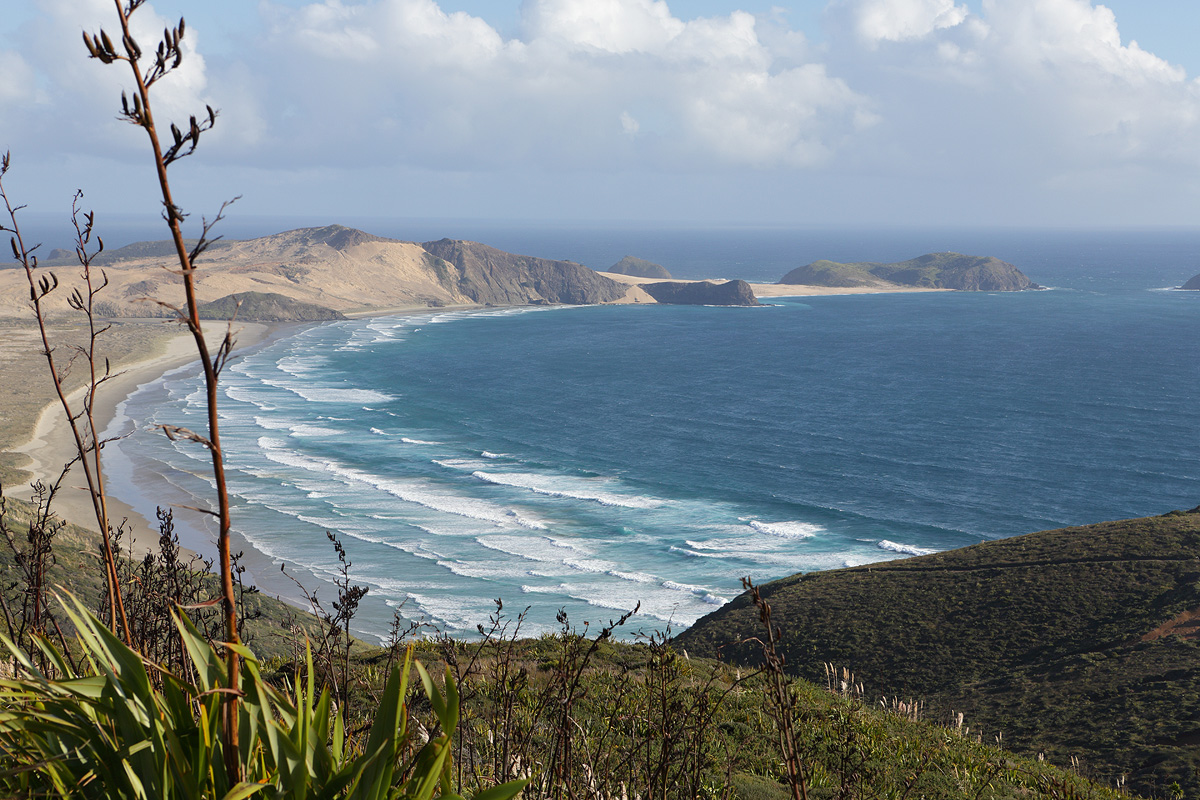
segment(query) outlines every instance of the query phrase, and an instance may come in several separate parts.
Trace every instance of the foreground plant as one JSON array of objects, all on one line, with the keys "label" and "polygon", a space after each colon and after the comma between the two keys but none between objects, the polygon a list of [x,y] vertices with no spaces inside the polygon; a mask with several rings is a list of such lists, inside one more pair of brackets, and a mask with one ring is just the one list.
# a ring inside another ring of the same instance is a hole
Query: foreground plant
[{"label": "foreground plant", "polygon": [[[459,695],[448,674],[444,694],[408,650],[402,667],[394,667],[383,691],[373,723],[363,737],[349,733],[327,690],[316,693],[311,658],[293,690],[279,690],[264,681],[252,652],[235,644],[244,662],[238,687],[230,687],[221,657],[184,616],[176,621],[198,679],[191,683],[142,659],[73,597],[62,602],[89,667],[77,673],[45,639],[38,644],[63,678],[49,679],[26,653],[6,638],[4,644],[21,669],[21,677],[0,682],[0,793],[6,796],[125,798],[359,798],[363,799],[457,797],[450,788],[453,737],[459,721]],[[408,675],[415,666],[441,732],[412,754],[406,702]],[[243,779],[233,783],[227,780],[225,742],[218,732],[223,696],[237,692],[244,698],[238,707],[243,735],[235,754]],[[516,781],[478,793],[475,800],[509,800],[523,788],[525,781]]]}]

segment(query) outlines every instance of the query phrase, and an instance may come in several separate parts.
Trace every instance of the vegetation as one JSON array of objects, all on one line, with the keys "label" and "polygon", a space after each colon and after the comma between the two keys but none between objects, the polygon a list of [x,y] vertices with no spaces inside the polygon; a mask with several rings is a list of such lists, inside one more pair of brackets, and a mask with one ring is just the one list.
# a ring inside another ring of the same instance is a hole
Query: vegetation
[{"label": "vegetation", "polygon": [[[1200,510],[1157,517],[1043,532],[932,555],[857,568],[793,576],[762,587],[762,594],[788,623],[781,645],[793,674],[819,680],[825,663],[844,665],[882,692],[921,699],[932,714],[944,720],[959,711],[1003,737],[1008,747],[1029,754],[1043,753],[1060,765],[1082,758],[1091,774],[1111,780],[1127,774],[1130,787],[1149,794],[1164,794],[1175,783],[1191,794],[1198,792],[1196,743],[1200,743],[1200,661],[1196,637],[1200,604]],[[677,639],[690,652],[713,656],[719,651],[737,663],[752,664],[760,659],[756,647],[732,645],[757,627],[753,605],[745,595],[701,621]]]}]

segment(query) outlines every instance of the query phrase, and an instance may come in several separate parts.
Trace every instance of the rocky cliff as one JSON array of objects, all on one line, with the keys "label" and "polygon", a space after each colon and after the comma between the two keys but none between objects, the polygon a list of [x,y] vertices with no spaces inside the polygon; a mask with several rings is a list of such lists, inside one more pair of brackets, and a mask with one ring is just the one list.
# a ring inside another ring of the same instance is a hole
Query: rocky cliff
[{"label": "rocky cliff", "polygon": [[672,276],[666,268],[654,262],[632,256],[625,256],[623,259],[605,271],[611,273],[645,278],[662,279],[670,279]]},{"label": "rocky cliff", "polygon": [[658,303],[667,304],[692,305],[753,306],[760,305],[749,284],[741,280],[733,280],[718,284],[706,281],[688,282],[659,282],[639,284],[640,288],[652,296]]},{"label": "rocky cliff", "polygon": [[498,305],[521,304],[592,304],[613,302],[625,296],[627,287],[574,262],[558,261],[511,254],[483,244],[457,240],[444,239],[420,245],[427,252],[445,265],[443,285],[477,303]]},{"label": "rocky cliff", "polygon": [[1012,264],[993,257],[972,256],[948,252],[923,255],[903,262],[889,263],[864,262],[844,263],[822,260],[791,270],[778,283],[840,287],[866,286],[885,287],[889,285],[911,287],[951,289],[969,291],[1014,291],[1041,289]]}]

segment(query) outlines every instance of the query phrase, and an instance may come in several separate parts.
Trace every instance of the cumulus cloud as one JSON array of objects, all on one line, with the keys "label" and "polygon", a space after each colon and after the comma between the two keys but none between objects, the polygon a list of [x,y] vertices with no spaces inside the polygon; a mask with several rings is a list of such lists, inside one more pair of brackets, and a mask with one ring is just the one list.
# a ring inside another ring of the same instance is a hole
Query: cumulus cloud
[{"label": "cumulus cloud", "polygon": [[[307,90],[286,97],[306,121],[305,128],[279,137],[279,150],[303,149],[334,140],[337,127],[352,145],[327,156],[352,160],[378,157],[384,150],[428,161],[495,167],[519,164],[529,159],[562,166],[584,163],[614,166],[653,163],[673,169],[707,163],[760,167],[814,164],[829,156],[839,141],[870,122],[869,101],[816,63],[783,69],[757,35],[755,17],[743,12],[686,22],[673,16],[663,0],[530,0],[523,8],[522,37],[506,40],[481,20],[460,12],[446,14],[431,0],[373,0],[352,6],[331,0],[298,8],[271,7],[271,52]],[[634,150],[629,150],[630,133],[638,133]]]},{"label": "cumulus cloud", "polygon": [[857,34],[866,42],[873,45],[882,41],[900,41],[923,37],[935,31],[960,25],[969,16],[966,5],[957,5],[951,0],[855,0],[844,4],[849,7],[854,18]]}]

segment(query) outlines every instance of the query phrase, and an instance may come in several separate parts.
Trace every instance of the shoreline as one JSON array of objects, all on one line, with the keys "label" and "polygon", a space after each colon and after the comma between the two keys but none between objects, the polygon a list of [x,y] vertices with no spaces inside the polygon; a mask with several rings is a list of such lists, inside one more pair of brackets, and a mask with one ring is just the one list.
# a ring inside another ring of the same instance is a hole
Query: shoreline
[{"label": "shoreline", "polygon": [[[129,396],[142,386],[157,381],[168,372],[198,361],[192,336],[184,331],[166,341],[163,351],[154,357],[131,363],[114,365],[114,376],[98,389],[94,409],[96,428],[102,432],[108,428]],[[75,454],[75,444],[60,403],[55,400],[42,408],[34,421],[28,440],[11,450],[26,455],[32,462],[23,469],[32,474],[32,478],[10,492],[14,498],[28,502],[32,496],[31,483],[37,480],[50,481]],[[59,519],[96,533],[100,531],[82,473],[73,467],[55,500],[55,509]],[[119,497],[106,490],[108,513],[111,525],[125,518],[128,522],[127,547],[139,556],[157,548],[158,526],[145,518]],[[261,345],[283,331],[280,326],[263,323],[239,323],[235,332],[237,343],[235,353]],[[224,335],[224,325],[219,324],[205,333],[214,347]],[[67,398],[75,405],[82,401],[85,387],[72,392]]]}]

